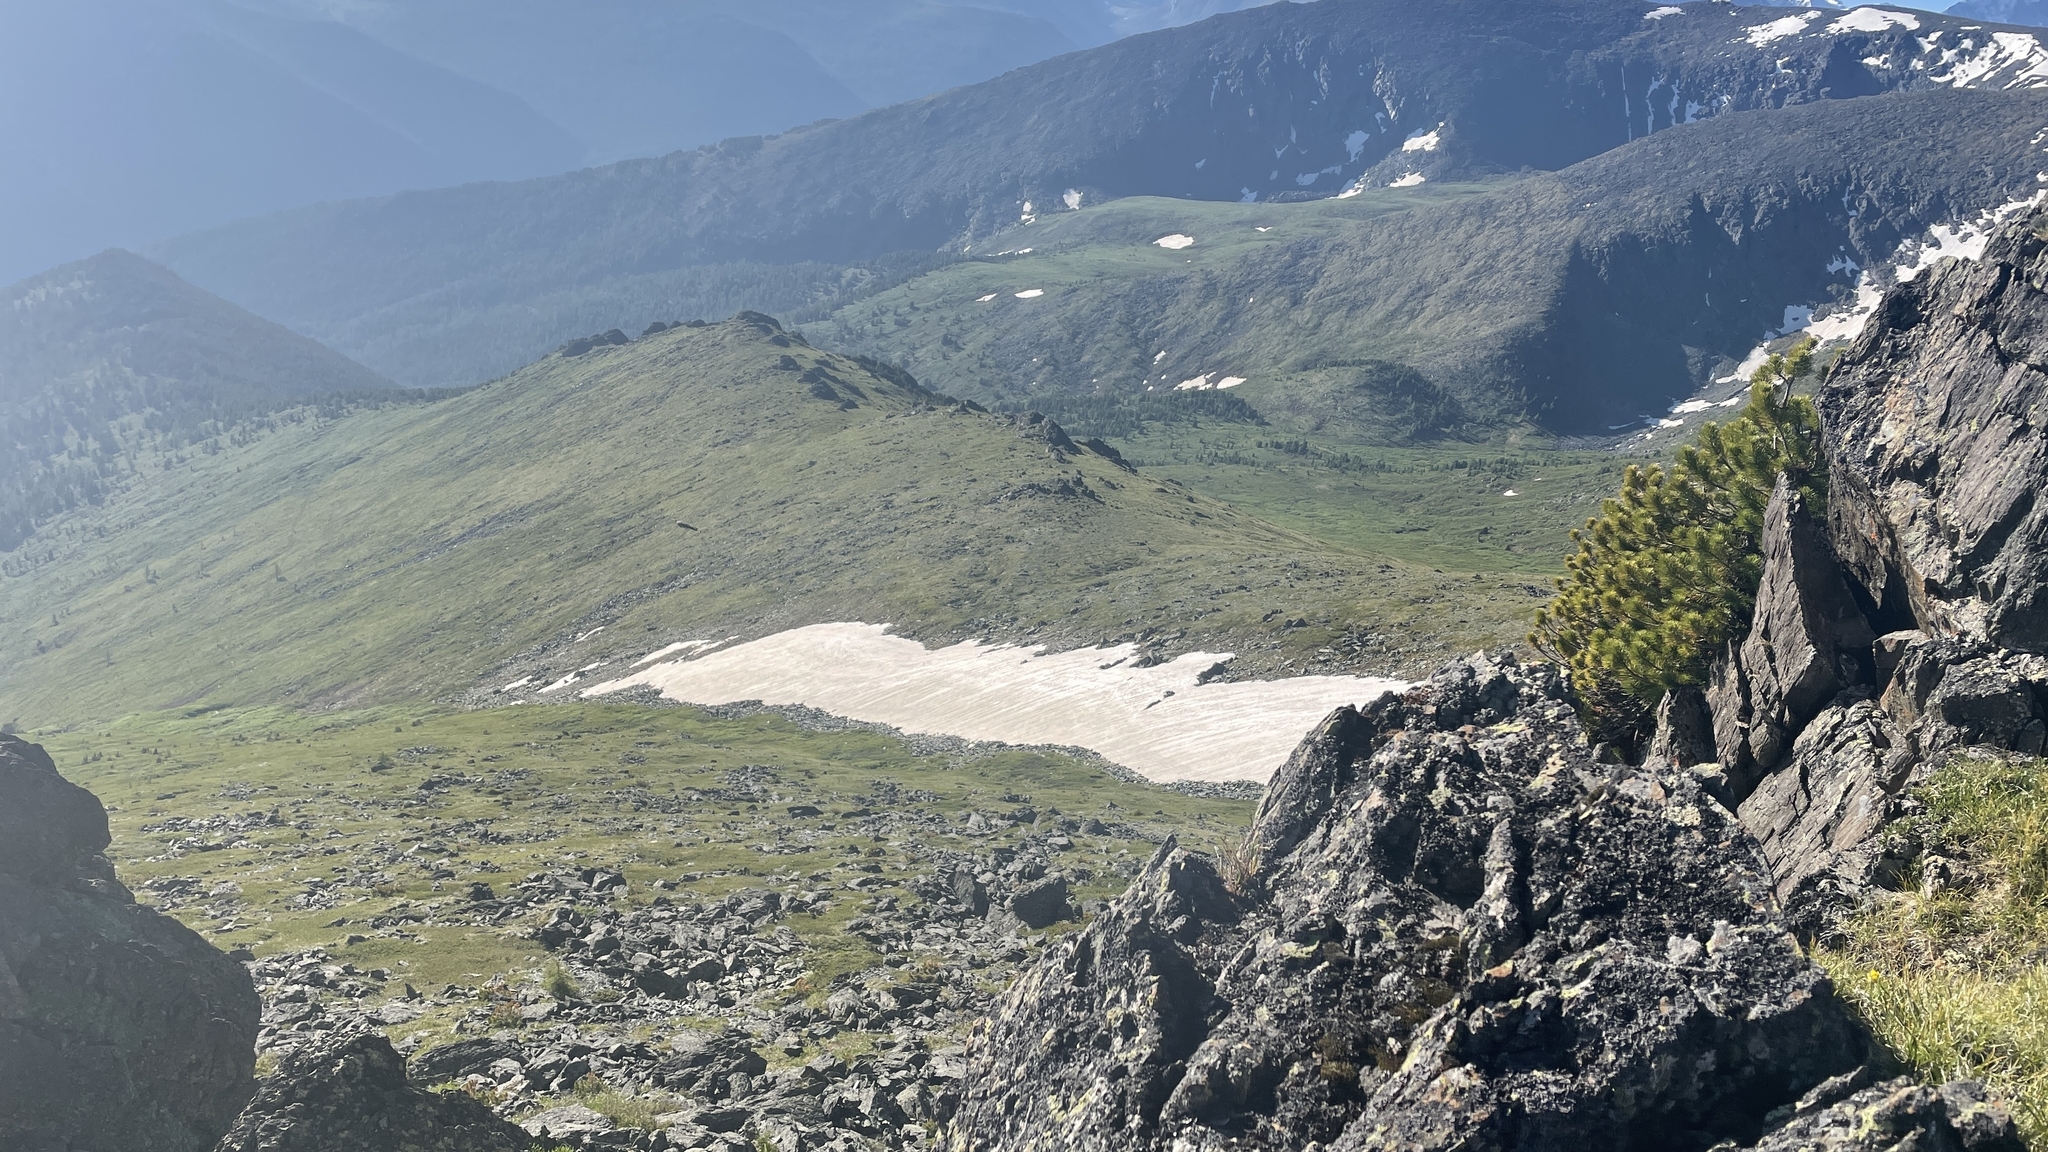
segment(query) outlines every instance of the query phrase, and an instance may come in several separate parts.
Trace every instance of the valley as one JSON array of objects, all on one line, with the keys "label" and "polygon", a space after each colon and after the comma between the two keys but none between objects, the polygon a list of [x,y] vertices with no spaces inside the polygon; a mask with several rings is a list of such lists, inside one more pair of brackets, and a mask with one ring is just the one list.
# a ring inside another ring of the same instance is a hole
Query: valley
[{"label": "valley", "polygon": [[[21,164],[0,189],[48,234],[0,236],[0,258],[46,268],[0,291],[0,1147],[10,1152],[1549,1152],[2018,1152],[2048,1146],[2048,1029],[2039,1022],[2048,759],[2048,38],[2017,0],[1921,9],[1619,0],[1068,1],[93,0],[78,10],[6,17]],[[32,257],[104,232],[133,249]]]}]

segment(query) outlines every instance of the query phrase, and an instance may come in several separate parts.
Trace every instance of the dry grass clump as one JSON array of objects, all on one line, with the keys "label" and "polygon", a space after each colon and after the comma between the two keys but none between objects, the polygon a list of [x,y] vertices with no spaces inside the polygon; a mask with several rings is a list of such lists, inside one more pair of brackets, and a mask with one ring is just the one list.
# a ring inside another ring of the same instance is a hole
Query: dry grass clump
[{"label": "dry grass clump", "polygon": [[2030,1145],[2048,1147],[2048,951],[2048,762],[2029,760],[1968,759],[1946,766],[1917,794],[1924,810],[1888,829],[1889,848],[1902,863],[1899,891],[1883,893],[1851,922],[1846,940],[1817,954],[1839,988],[1897,1060],[1930,1082],[1967,1077],[1981,1080],[2010,1105]]}]

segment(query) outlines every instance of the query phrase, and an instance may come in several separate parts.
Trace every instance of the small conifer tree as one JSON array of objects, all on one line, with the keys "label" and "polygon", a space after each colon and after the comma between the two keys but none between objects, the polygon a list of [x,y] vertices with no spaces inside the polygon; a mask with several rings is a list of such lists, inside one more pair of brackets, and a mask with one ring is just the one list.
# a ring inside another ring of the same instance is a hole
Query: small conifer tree
[{"label": "small conifer tree", "polygon": [[1774,355],[1752,375],[1749,401],[1733,421],[1705,424],[1670,466],[1628,467],[1618,495],[1571,537],[1576,545],[1554,599],[1538,611],[1530,644],[1565,668],[1597,733],[1608,736],[1637,728],[1665,690],[1704,683],[1713,654],[1748,626],[1761,576],[1760,540],[1765,510],[1778,475],[1784,472],[1816,512],[1824,507],[1826,481],[1818,414],[1809,398],[1791,395],[1791,383],[1810,368],[1813,342],[1808,339],[1784,354]]}]

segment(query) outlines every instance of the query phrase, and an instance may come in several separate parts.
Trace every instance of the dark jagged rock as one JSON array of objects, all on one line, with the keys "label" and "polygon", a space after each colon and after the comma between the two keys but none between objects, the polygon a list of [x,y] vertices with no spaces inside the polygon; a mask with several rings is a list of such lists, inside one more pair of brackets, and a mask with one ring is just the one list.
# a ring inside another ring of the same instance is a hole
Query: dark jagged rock
[{"label": "dark jagged rock", "polygon": [[1747,736],[1750,754],[1761,769],[1774,768],[1789,750],[1794,737],[1841,689],[1870,681],[1870,653],[1875,634],[1843,580],[1825,532],[1808,515],[1800,497],[1781,474],[1766,511],[1761,546],[1764,564],[1751,630],[1740,648],[1743,678],[1748,690],[1750,714]]},{"label": "dark jagged rock", "polygon": [[260,1005],[247,972],[178,922],[136,904],[101,854],[110,842],[104,810],[91,794],[64,780],[40,746],[0,734],[0,1148],[30,1150],[147,1148],[157,1152],[199,1152],[211,1146],[253,1091],[254,1048]]},{"label": "dark jagged rock", "polygon": [[1778,895],[1795,930],[1808,937],[1824,935],[1876,878],[1881,856],[1878,834],[1898,813],[1896,798],[1922,763],[1910,738],[1902,735],[1878,706],[1866,699],[1828,706],[1797,736],[1787,766],[1764,778],[1739,809],[1741,819],[1761,844]]},{"label": "dark jagged rock", "polygon": [[1982,1086],[1972,1081],[1957,1081],[1935,1089],[1902,1078],[1863,1088],[1867,1077],[1859,1072],[1831,1079],[1804,1096],[1783,1123],[1755,1145],[1749,1152],[2020,1152],[2025,1146],[2009,1113],[1986,1099]]},{"label": "dark jagged rock", "polygon": [[1749,745],[1748,737],[1752,716],[1747,684],[1743,672],[1739,641],[1731,639],[1710,663],[1705,699],[1710,714],[1717,761],[1736,797],[1746,796],[1754,787],[1758,773]]},{"label": "dark jagged rock", "polygon": [[1817,394],[1830,464],[1830,526],[1837,548],[1888,628],[1916,626],[1936,636],[1966,636],[2022,651],[2048,651],[2048,506],[2037,499],[2048,477],[2048,342],[2048,247],[2038,214],[1997,231],[1980,262],[1949,262],[1892,291]]},{"label": "dark jagged rock", "polygon": [[432,1085],[488,1072],[498,1061],[506,1059],[521,1060],[523,1052],[517,1045],[489,1038],[455,1041],[413,1057],[409,1062],[409,1077],[422,1085]]},{"label": "dark jagged rock", "polygon": [[526,1132],[493,1114],[485,1105],[462,1093],[431,1093],[408,1083],[405,1063],[384,1036],[372,1033],[352,1033],[301,1048],[285,1058],[219,1143],[217,1152],[409,1152],[529,1152],[533,1143]]},{"label": "dark jagged rock", "polygon": [[1043,929],[1061,921],[1074,918],[1077,914],[1069,900],[1068,884],[1065,878],[1055,876],[1036,882],[1021,889],[1010,898],[1009,905],[1010,911],[1029,928]]},{"label": "dark jagged rock", "polygon": [[1224,877],[1208,859],[1168,846],[1101,916],[1025,973],[974,1039],[956,1133],[959,1146],[989,1152],[1017,1149],[1569,1149],[1602,1146],[1704,1148],[1721,1139],[1756,1140],[1771,1110],[1863,1059],[1862,1041],[1823,973],[1806,959],[1778,916],[1751,838],[1687,773],[1595,764],[1555,670],[1480,657],[1455,664],[1423,688],[1326,720],[1276,779],[1256,827],[1258,868]]},{"label": "dark jagged rock", "polygon": [[1660,702],[1646,760],[1652,759],[1672,767],[1683,767],[1716,762],[1716,751],[1714,719],[1704,693],[1694,687],[1669,690]]},{"label": "dark jagged rock", "polygon": [[1897,726],[1912,728],[1921,750],[1929,755],[1969,745],[1985,745],[2032,754],[2041,752],[2048,727],[2043,718],[2042,695],[2048,691],[2048,657],[2001,650],[1963,639],[1934,640],[1923,635],[1901,639],[1895,646],[1896,666],[1884,689],[1880,702]]}]

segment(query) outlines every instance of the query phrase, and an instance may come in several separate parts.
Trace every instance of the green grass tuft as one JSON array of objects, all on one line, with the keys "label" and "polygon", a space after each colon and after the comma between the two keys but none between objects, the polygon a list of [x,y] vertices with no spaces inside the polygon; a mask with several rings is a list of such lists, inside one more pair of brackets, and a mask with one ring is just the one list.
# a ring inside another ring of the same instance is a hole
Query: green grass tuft
[{"label": "green grass tuft", "polygon": [[1884,892],[1850,923],[1846,940],[1817,954],[1839,989],[1897,1061],[1931,1083],[1956,1078],[1978,1078],[2010,1106],[2030,1146],[2048,1143],[2048,967],[2043,966],[2043,933],[2048,930],[2048,761],[1966,759],[1943,768],[1917,793],[1925,811],[1888,829],[1889,846],[1902,862],[1898,891]]}]

